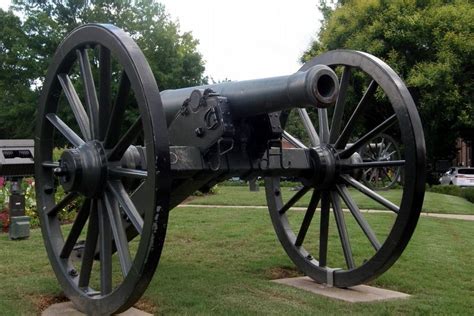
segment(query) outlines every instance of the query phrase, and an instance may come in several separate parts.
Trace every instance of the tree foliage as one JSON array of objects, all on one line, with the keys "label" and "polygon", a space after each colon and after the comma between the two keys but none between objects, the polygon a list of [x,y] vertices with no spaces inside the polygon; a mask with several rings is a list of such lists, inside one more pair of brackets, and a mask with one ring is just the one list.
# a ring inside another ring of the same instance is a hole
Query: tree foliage
[{"label": "tree foliage", "polygon": [[52,55],[64,37],[77,26],[87,23],[110,23],[122,28],[132,36],[144,53],[153,71],[160,90],[200,84],[206,79],[203,77],[204,63],[201,55],[197,50],[198,41],[188,32],[181,32],[178,22],[173,21],[166,12],[164,6],[152,0],[123,0],[117,1],[105,0],[13,0],[12,10],[8,12],[0,10],[0,24],[2,36],[0,40],[1,63],[0,84],[0,138],[33,137],[34,127],[31,120],[34,114],[41,84],[48,67]]},{"label": "tree foliage", "polygon": [[320,6],[325,12],[323,26],[312,46],[302,55],[302,62],[325,51],[342,48],[366,51],[384,60],[404,79],[417,104],[424,126],[429,158],[433,159],[448,158],[453,155],[455,147],[455,138],[459,136],[469,137],[474,127],[474,107],[473,102],[474,88],[474,4],[470,0],[348,0],[340,1],[331,9],[331,2],[321,1]]},{"label": "tree foliage", "polygon": [[32,63],[30,59],[30,50],[28,46],[28,39],[21,28],[21,20],[10,12],[5,12],[0,9],[0,28],[2,36],[0,38],[0,138],[17,137],[31,137],[33,126],[31,119],[35,109],[35,92],[29,88],[34,83],[29,73]]}]

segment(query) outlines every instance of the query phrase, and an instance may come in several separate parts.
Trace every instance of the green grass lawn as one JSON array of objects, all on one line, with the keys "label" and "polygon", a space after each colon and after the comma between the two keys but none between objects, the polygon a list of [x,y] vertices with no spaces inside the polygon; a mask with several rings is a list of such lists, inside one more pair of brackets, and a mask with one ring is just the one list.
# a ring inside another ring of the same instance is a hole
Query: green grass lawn
[{"label": "green grass lawn", "polygon": [[[474,311],[474,284],[473,271],[474,253],[473,222],[431,218],[421,218],[413,238],[402,256],[390,270],[376,280],[371,285],[404,292],[412,295],[410,299],[384,302],[351,304],[322,297],[297,289],[268,281],[283,271],[293,271],[293,266],[274,234],[267,211],[263,209],[224,209],[188,208],[184,207],[173,210],[170,217],[169,230],[160,265],[154,278],[144,297],[147,306],[154,306],[157,314],[188,315],[228,314],[243,315],[278,314],[282,315],[347,314],[433,314],[472,315]],[[0,234],[0,315],[33,315],[38,313],[41,306],[62,293],[54,277],[45,254],[39,230],[35,229],[28,241],[9,241],[6,234]],[[374,228],[384,227],[393,220],[392,214],[364,214]],[[333,222],[330,231],[330,245],[335,246],[329,254],[335,263],[341,260]],[[360,234],[351,234],[358,229],[353,221],[347,222],[353,245],[363,245],[364,241]],[[294,212],[295,220],[300,220],[303,212]],[[311,230],[307,236],[317,236]],[[310,239],[308,248],[312,247]]]},{"label": "green grass lawn", "polygon": [[[265,190],[262,186],[258,192],[250,192],[247,186],[219,186],[217,194],[200,197],[196,197],[188,203],[192,204],[217,205],[249,205],[266,206]],[[474,204],[461,197],[454,196],[430,192],[426,192],[423,207],[423,212],[463,214],[470,214],[474,215]],[[381,205],[354,189],[350,189],[353,197],[361,209],[384,209]],[[399,203],[401,196],[402,190],[397,189],[385,191],[379,191],[377,192],[394,203]],[[307,206],[312,195],[307,193],[295,206]],[[296,193],[289,190],[292,188],[282,187],[282,195],[287,199]]]}]

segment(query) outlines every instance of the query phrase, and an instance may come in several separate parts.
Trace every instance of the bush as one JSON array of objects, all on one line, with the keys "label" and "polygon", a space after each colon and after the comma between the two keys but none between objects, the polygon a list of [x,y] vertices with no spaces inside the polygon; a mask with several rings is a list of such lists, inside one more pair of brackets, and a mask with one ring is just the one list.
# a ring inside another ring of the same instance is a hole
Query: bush
[{"label": "bush", "polygon": [[8,232],[9,224],[9,217],[8,210],[6,209],[2,209],[4,210],[0,211],[0,232]]},{"label": "bush", "polygon": [[198,196],[213,195],[218,193],[219,189],[217,184],[207,190],[203,191],[199,190],[195,191],[192,195],[194,196]]},{"label": "bush", "polygon": [[443,194],[461,197],[466,199],[472,203],[474,203],[474,188],[462,188],[458,186],[452,185],[435,185],[428,189],[428,191]]},{"label": "bush", "polygon": [[462,197],[462,188],[454,185],[434,185],[428,190],[435,193],[445,194]]},{"label": "bush", "polygon": [[474,188],[468,188],[470,189],[465,189],[464,194],[463,194],[466,199],[472,203],[474,203]]},{"label": "bush", "polygon": [[[31,225],[34,228],[40,225],[37,209],[36,200],[35,183],[34,178],[24,178],[21,184],[22,189],[25,196],[25,215],[29,216]],[[0,216],[0,221],[5,225],[6,220],[2,218],[8,215],[8,205],[10,193],[11,183],[7,182],[4,186],[0,188],[0,210],[4,210],[7,214]],[[61,222],[68,223],[75,219],[77,207],[82,203],[82,199],[77,199],[69,208],[61,210],[58,215]],[[57,191],[55,195],[57,201],[64,199],[65,193],[61,186],[57,186]],[[0,225],[0,231],[2,226]]]}]

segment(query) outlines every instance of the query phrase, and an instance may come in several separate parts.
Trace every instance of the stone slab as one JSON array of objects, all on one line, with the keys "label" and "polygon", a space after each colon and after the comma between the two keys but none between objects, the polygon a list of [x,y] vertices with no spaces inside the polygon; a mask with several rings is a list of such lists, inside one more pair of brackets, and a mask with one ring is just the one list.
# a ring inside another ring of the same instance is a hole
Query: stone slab
[{"label": "stone slab", "polygon": [[[53,304],[43,311],[41,315],[44,316],[82,316],[87,315],[77,310],[71,302],[63,302],[61,303]],[[116,315],[127,316],[152,316],[152,314],[142,311],[132,307],[128,310],[122,313]]]},{"label": "stone slab", "polygon": [[340,288],[332,287],[322,284],[317,283],[309,277],[297,277],[295,278],[289,278],[274,280],[272,282],[283,284],[308,291],[313,293],[331,298],[353,303],[364,302],[369,302],[398,299],[405,299],[411,296],[410,295],[395,291],[383,289],[365,285],[359,285],[347,288]]}]

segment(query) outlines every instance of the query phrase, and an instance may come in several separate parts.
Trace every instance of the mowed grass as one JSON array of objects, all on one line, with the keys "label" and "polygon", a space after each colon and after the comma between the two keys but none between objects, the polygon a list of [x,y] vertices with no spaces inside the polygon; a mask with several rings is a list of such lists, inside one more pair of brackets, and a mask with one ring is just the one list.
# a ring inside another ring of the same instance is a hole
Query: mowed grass
[{"label": "mowed grass", "polygon": [[[215,205],[241,205],[266,206],[265,188],[260,186],[260,191],[256,192],[250,192],[247,186],[219,186],[217,194],[193,198],[188,204]],[[424,212],[456,214],[469,214],[474,215],[474,204],[465,199],[460,197],[430,192],[426,192],[424,200],[423,209]],[[353,198],[357,203],[361,209],[385,209],[380,204],[354,189],[350,189]],[[394,189],[386,191],[376,191],[381,195],[396,204],[399,203],[402,195],[402,190],[398,189]],[[287,200],[297,192],[288,187],[282,187],[282,196]],[[295,204],[295,206],[308,206],[311,195],[308,193]]]},{"label": "mowed grass", "polygon": [[[351,304],[326,298],[287,286],[270,282],[280,271],[293,270],[293,265],[276,238],[267,211],[263,209],[244,209],[188,208],[176,208],[171,212],[167,239],[157,272],[144,297],[147,303],[155,306],[156,313],[162,315],[228,315],[281,315],[392,314],[435,314],[472,315],[474,311],[474,282],[473,273],[474,251],[474,222],[429,218],[421,218],[412,240],[402,256],[392,268],[370,284],[376,286],[404,292],[413,296],[409,299],[383,302]],[[34,229],[29,240],[19,241],[9,241],[6,234],[0,234],[0,315],[33,315],[39,313],[39,305],[62,293],[47,260],[39,229]],[[363,214],[377,231],[393,221],[393,214]],[[341,260],[340,248],[334,223],[330,222],[330,256],[335,263]],[[354,248],[363,245],[367,240],[360,234],[351,234],[359,229],[353,221],[347,221],[348,228]],[[308,250],[316,244],[314,229],[318,226],[308,233]],[[295,211],[292,215],[295,221],[301,220],[303,212]],[[360,252],[363,257],[369,252],[368,248]]]}]

